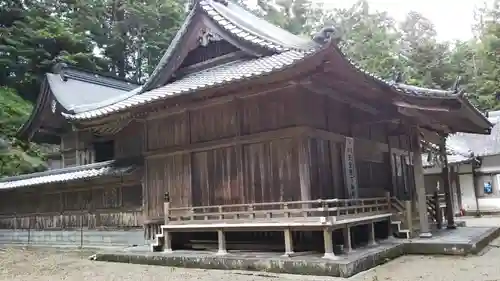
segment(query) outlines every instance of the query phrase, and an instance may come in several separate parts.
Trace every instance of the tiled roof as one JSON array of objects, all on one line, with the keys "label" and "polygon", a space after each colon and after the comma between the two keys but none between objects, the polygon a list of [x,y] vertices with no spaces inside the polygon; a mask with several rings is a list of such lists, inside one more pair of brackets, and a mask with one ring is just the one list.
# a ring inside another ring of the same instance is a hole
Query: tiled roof
[{"label": "tiled roof", "polygon": [[106,116],[110,114],[120,112],[132,107],[153,102],[171,96],[185,94],[200,90],[223,85],[230,82],[235,82],[266,75],[278,70],[284,69],[309,55],[305,52],[293,51],[287,51],[282,53],[270,56],[254,59],[240,60],[188,75],[182,79],[178,80],[159,88],[137,95],[132,96],[124,100],[108,106],[72,115],[64,114],[68,119],[75,120],[83,120]]},{"label": "tiled roof", "polygon": [[[483,156],[500,155],[500,111],[488,112],[489,117],[488,120],[494,124],[490,135],[486,135],[465,133],[456,133],[448,137],[446,143],[448,154],[448,161],[450,164],[463,162],[469,160],[474,156]],[[425,153],[422,157],[425,168],[426,167],[430,167],[435,164],[427,162],[427,156]]]},{"label": "tiled roof", "polygon": [[[461,148],[455,147],[447,143],[447,160],[449,164],[453,164],[460,163],[471,160],[473,156],[471,152],[471,151],[456,150],[459,149],[463,149]],[[428,161],[428,154],[423,152],[422,157],[422,163],[424,168],[432,167],[436,164],[432,161]]]},{"label": "tiled roof", "polygon": [[489,119],[494,125],[490,135],[483,135],[463,133],[458,133],[451,135],[448,139],[446,143],[458,150],[463,150],[467,149],[474,153],[475,156],[484,156],[495,155],[500,154],[500,111],[489,112]]},{"label": "tiled roof", "polygon": [[320,47],[320,44],[308,38],[303,38],[293,34],[261,18],[256,16],[237,5],[228,1],[227,5],[213,0],[203,0],[198,3],[203,11],[214,21],[221,27],[241,40],[275,52],[282,52],[290,50],[303,51],[308,51]]},{"label": "tiled roof", "polygon": [[74,181],[85,179],[97,178],[103,176],[119,176],[133,171],[135,167],[133,166],[119,166],[115,165],[115,160],[87,165],[53,170],[42,172],[10,177],[0,179],[0,190],[12,189],[22,187],[26,187],[54,183],[58,183]]},{"label": "tiled roof", "polygon": [[[322,45],[314,40],[297,36],[254,15],[230,1],[216,0],[199,0],[197,6],[190,13],[148,81],[137,92],[122,100],[91,110],[63,115],[70,120],[87,120],[98,118],[125,111],[130,108],[138,106],[173,96],[192,92],[233,82],[238,82],[244,79],[270,74],[292,65],[297,61],[304,58],[310,53],[317,51]],[[222,29],[226,31],[239,41],[244,42],[248,45],[255,47],[256,52],[264,57],[238,61],[189,75],[183,78],[165,86],[154,89],[154,85],[158,84],[163,85],[160,80],[165,80],[171,76],[162,74],[162,70],[168,65],[174,53],[192,25],[193,19],[198,12]],[[389,81],[365,70],[346,56],[340,43],[338,50],[340,55],[353,66],[354,70],[359,72],[369,79],[383,87],[389,92],[398,93],[405,97],[432,98],[446,98],[455,99],[465,105],[465,111],[459,114],[468,114],[472,111],[475,122],[482,128],[490,126],[478,110],[461,95],[453,91],[439,90],[422,88]]]}]

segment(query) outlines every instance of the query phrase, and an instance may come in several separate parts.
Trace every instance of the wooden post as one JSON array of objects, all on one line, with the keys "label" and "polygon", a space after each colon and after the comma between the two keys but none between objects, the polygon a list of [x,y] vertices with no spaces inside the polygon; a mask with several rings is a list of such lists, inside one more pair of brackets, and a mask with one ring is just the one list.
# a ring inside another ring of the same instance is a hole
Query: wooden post
[{"label": "wooden post", "polygon": [[163,232],[164,238],[164,244],[165,242],[164,248],[164,252],[167,253],[171,253],[173,252],[172,245],[172,240],[171,233],[167,231],[165,231]]},{"label": "wooden post", "polygon": [[[310,154],[309,139],[304,136],[299,139],[299,153],[298,157],[299,163],[299,175],[300,183],[301,201],[307,201],[311,200],[310,195],[311,197],[311,189],[310,166]],[[311,204],[303,204],[301,208],[309,208]]]},{"label": "wooden post", "polygon": [[377,245],[375,237],[375,229],[374,225],[375,226],[374,222],[371,222],[369,225],[369,245]]},{"label": "wooden post", "polygon": [[420,237],[424,238],[428,238],[432,237],[428,220],[426,195],[422,161],[421,152],[421,142],[420,131],[417,129],[413,138],[414,142],[412,146],[414,149],[413,153],[414,153],[413,161],[414,167],[414,180],[417,193],[418,208],[420,227]]},{"label": "wooden post", "polygon": [[292,234],[290,229],[285,229],[284,231],[285,249],[284,257],[289,257],[294,253],[293,246],[293,241]]},{"label": "wooden post", "polygon": [[408,227],[408,231],[409,229],[411,236],[413,233],[413,221],[412,206],[412,202],[407,200],[405,200],[404,203],[405,210],[405,214],[406,226]]},{"label": "wooden post", "polygon": [[333,251],[333,238],[331,229],[325,228],[323,230],[324,245],[325,253],[323,258],[332,259],[336,259],[336,257]]},{"label": "wooden post", "polygon": [[164,195],[164,223],[166,226],[169,222],[170,210],[170,197],[168,192],[167,191]]},{"label": "wooden post", "polygon": [[227,253],[226,243],[225,234],[223,230],[222,229],[217,231],[218,235],[218,250],[217,255],[226,255]]},{"label": "wooden post", "polygon": [[352,247],[351,234],[350,228],[347,224],[346,226],[343,230],[344,246],[344,251],[347,252],[348,252],[352,251]]},{"label": "wooden post", "polygon": [[433,202],[436,212],[436,217],[435,217],[437,225],[437,228],[440,229],[442,228],[443,220],[443,216],[441,212],[440,201],[439,195],[438,191],[435,191],[433,197]]},{"label": "wooden post", "polygon": [[388,211],[391,212],[392,212],[392,200],[390,191],[387,191],[386,194],[386,198],[388,207]]},{"label": "wooden post", "polygon": [[440,152],[442,159],[442,176],[443,184],[445,195],[446,207],[447,229],[456,229],[456,226],[454,220],[453,208],[452,197],[452,192],[451,188],[449,170],[447,157],[446,146],[446,136],[442,136],[440,146]]}]

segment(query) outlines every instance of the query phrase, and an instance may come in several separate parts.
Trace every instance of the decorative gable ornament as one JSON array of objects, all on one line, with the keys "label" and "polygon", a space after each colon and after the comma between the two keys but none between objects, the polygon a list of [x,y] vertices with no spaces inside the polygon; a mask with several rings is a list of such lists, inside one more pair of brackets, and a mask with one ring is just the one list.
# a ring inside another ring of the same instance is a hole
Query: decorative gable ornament
[{"label": "decorative gable ornament", "polygon": [[205,28],[200,30],[199,40],[199,44],[204,47],[205,47],[211,42],[219,41],[222,40],[222,37],[216,33],[207,28]]},{"label": "decorative gable ornament", "polygon": [[54,98],[51,103],[51,109],[52,113],[55,113],[56,112],[57,104],[56,100]]},{"label": "decorative gable ornament", "polygon": [[332,27],[324,27],[324,28],[314,35],[313,40],[317,43],[321,44],[325,44],[329,42],[329,41],[333,41],[337,43],[341,40],[341,35],[336,28]]}]

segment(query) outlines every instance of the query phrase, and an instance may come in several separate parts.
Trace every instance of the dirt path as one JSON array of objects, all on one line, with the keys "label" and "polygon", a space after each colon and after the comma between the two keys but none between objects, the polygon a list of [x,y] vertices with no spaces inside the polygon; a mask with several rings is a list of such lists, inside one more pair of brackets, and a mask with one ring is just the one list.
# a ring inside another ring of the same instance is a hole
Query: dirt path
[{"label": "dirt path", "polygon": [[[98,281],[121,281],[136,280],[151,281],[158,280],[181,281],[209,280],[222,281],[269,281],[278,280],[285,281],[289,280],[302,281],[338,281],[347,279],[337,278],[313,277],[293,275],[282,275],[253,272],[206,270],[189,269],[97,262],[86,260],[93,253],[78,251],[66,251],[51,249],[31,249],[9,248],[0,250],[0,281],[30,281],[41,280],[54,281],[58,280],[79,281],[87,280]],[[489,281],[500,280],[500,239],[497,239],[488,247],[483,255],[468,257],[405,256],[366,272],[357,275],[349,279],[355,281],[393,280],[398,281]],[[474,226],[495,225],[500,225],[500,218],[489,217],[478,219],[468,219],[468,225]]]},{"label": "dirt path", "polygon": [[[313,280],[322,281],[347,280],[340,278],[311,277],[292,275],[282,275],[253,272],[206,270],[187,269],[99,262],[88,261],[89,252],[67,251],[40,249],[34,249],[24,250],[19,248],[0,249],[0,280],[11,281],[60,280],[79,281],[86,280],[105,281],[152,280],[186,281],[205,280],[228,281],[264,281],[283,280],[308,281]],[[497,263],[500,259],[500,248],[490,247],[483,255],[465,258],[449,257],[405,256],[364,273],[359,274],[349,280],[362,281],[386,280],[403,281],[414,281],[418,280],[433,281],[487,281],[500,280],[500,268]],[[500,241],[496,241],[493,245],[500,245]]]}]

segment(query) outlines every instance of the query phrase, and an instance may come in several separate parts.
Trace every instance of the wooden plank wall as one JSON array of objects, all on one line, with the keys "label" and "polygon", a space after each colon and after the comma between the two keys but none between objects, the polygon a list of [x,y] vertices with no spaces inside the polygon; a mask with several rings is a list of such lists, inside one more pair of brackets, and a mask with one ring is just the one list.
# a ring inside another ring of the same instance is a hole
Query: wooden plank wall
[{"label": "wooden plank wall", "polygon": [[[393,190],[393,175],[400,181],[410,181],[411,173],[396,173],[395,167],[408,170],[400,163],[402,159],[406,160],[409,154],[400,152],[410,150],[409,143],[409,137],[405,135],[396,136],[388,138],[389,132],[385,123],[372,123],[377,117],[355,108],[351,108],[348,104],[338,102],[327,97],[303,92],[301,97],[304,113],[304,125],[324,131],[356,138],[354,150],[358,175],[359,197],[369,197],[384,196],[385,192]],[[310,155],[312,198],[345,197],[345,190],[343,179],[343,169],[344,145],[343,141],[325,137],[315,137],[310,139]],[[399,158],[399,162],[394,162],[390,158]],[[397,188],[406,188],[403,182]]]},{"label": "wooden plank wall", "polygon": [[143,143],[144,142],[143,137],[143,122],[133,120],[126,126],[121,130],[113,136],[114,142],[114,151],[115,159],[126,158],[134,157],[142,155]]},{"label": "wooden plank wall", "polygon": [[147,158],[146,163],[145,216],[150,219],[158,218],[163,215],[163,194],[169,192],[173,207],[196,205],[232,204],[240,203],[292,200],[299,200],[300,190],[298,175],[298,163],[297,140],[290,138],[280,138],[280,134],[270,139],[246,142],[228,141],[232,139],[295,126],[299,124],[300,101],[297,92],[289,90],[265,95],[255,95],[227,102],[171,114],[167,116],[148,120],[146,128],[147,132]]},{"label": "wooden plank wall", "polygon": [[[344,141],[342,135],[353,136],[358,140],[355,149],[359,172],[362,197],[382,196],[393,187],[386,126],[382,124],[372,124],[365,126],[354,126],[359,122],[375,119],[371,115],[320,95],[305,92],[296,88],[252,96],[200,107],[181,110],[151,117],[146,124],[146,170],[144,195],[145,217],[149,220],[161,219],[163,215],[163,194],[169,192],[173,207],[228,204],[274,201],[301,200],[305,196],[311,199],[324,198],[341,198],[345,196],[343,163]],[[310,127],[324,133],[306,137],[304,142],[299,135],[291,137],[277,134],[267,139],[257,139],[262,132],[270,133],[285,128],[298,128]],[[310,170],[304,174],[306,179],[299,177],[299,166],[302,160]],[[305,182],[311,186],[310,194],[301,194],[300,183]],[[240,141],[244,135],[255,137],[255,141]],[[395,147],[404,148],[404,137]],[[300,149],[305,149],[304,156],[299,155]],[[329,137],[327,133],[334,133],[335,137]]]},{"label": "wooden plank wall", "polygon": [[142,214],[142,186],[136,181],[122,182],[106,182],[90,181],[86,185],[72,186],[42,186],[29,189],[0,192],[0,228],[15,229],[69,229],[83,227],[93,229],[105,228],[110,229],[141,227],[143,223]]}]

